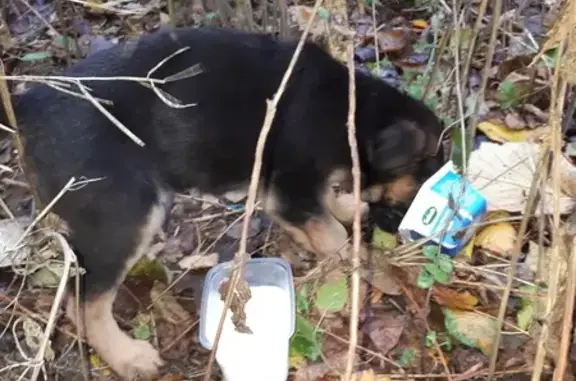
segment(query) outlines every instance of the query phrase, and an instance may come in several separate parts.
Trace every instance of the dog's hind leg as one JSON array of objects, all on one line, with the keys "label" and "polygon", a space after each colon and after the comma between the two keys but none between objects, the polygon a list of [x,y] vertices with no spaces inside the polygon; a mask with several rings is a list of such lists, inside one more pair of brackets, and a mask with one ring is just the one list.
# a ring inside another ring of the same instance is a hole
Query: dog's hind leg
[{"label": "dog's hind leg", "polygon": [[[114,371],[127,380],[148,379],[155,377],[163,363],[158,352],[148,341],[134,340],[120,329],[112,314],[112,307],[118,289],[131,267],[139,260],[149,247],[152,239],[161,227],[167,215],[170,196],[147,181],[131,179],[120,181],[116,179],[103,186],[96,183],[88,184],[85,188],[70,193],[71,197],[65,203],[64,208],[72,233],[72,242],[86,271],[81,279],[80,312],[76,308],[77,304],[73,291],[68,295],[67,315],[76,325],[81,333],[101,357]],[[92,201],[75,209],[75,214],[66,213],[66,206],[71,206],[73,201],[86,200],[87,196]],[[84,195],[73,194],[84,191]]]}]

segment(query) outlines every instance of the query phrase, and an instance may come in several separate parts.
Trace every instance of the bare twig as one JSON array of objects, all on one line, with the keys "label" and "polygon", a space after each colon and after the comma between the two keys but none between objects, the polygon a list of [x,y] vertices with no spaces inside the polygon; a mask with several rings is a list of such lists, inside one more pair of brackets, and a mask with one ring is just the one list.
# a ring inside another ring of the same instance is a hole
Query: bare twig
[{"label": "bare twig", "polygon": [[516,239],[510,261],[510,267],[507,276],[507,283],[503,293],[498,316],[498,321],[496,325],[496,331],[494,337],[493,350],[490,357],[489,370],[489,381],[495,375],[495,371],[501,337],[501,331],[512,286],[516,274],[517,264],[523,243],[523,238],[527,230],[529,218],[532,214],[533,210],[538,203],[538,192],[540,180],[540,175],[548,164],[548,147],[545,145],[541,148],[539,162],[539,168],[535,171],[525,208],[522,221]]},{"label": "bare twig", "polygon": [[550,318],[553,307],[557,299],[558,289],[560,255],[561,251],[560,247],[563,243],[560,225],[559,200],[561,192],[561,166],[560,168],[562,137],[562,125],[561,121],[563,112],[567,85],[567,82],[562,74],[561,69],[565,51],[564,44],[559,44],[556,65],[556,70],[554,74],[551,92],[550,123],[551,131],[552,167],[553,211],[552,218],[553,222],[552,235],[552,249],[550,253],[550,262],[548,270],[548,290],[544,314],[546,318],[542,326],[540,334],[538,338],[537,349],[534,361],[534,368],[531,379],[534,381],[540,380],[545,363],[546,351],[546,342],[550,328]]},{"label": "bare twig", "polygon": [[566,300],[564,310],[563,324],[560,343],[560,352],[558,356],[556,367],[553,380],[556,381],[561,381],[565,379],[565,375],[570,348],[572,328],[572,322],[574,311],[574,300],[576,296],[576,239],[571,240],[571,250],[569,262]]},{"label": "bare twig", "polygon": [[[469,126],[470,132],[469,136],[471,137],[469,143],[471,142],[475,135],[479,117],[477,110],[480,103],[484,101],[484,96],[490,75],[490,70],[492,66],[498,32],[499,21],[502,10],[502,0],[494,0],[494,4],[492,18],[492,28],[488,47],[488,51],[485,58],[485,62],[482,74],[481,84],[478,92],[476,101],[473,104],[473,109],[471,113],[471,118]],[[473,50],[472,43],[469,49]],[[468,52],[468,57],[470,57],[471,51]],[[462,79],[467,81],[467,77]],[[469,72],[465,69],[465,73]],[[469,65],[468,61],[466,65]]]},{"label": "bare twig", "polygon": [[33,362],[33,372],[30,381],[36,381],[44,363],[45,353],[50,341],[50,337],[55,326],[57,315],[63,300],[72,263],[76,263],[76,257],[67,242],[61,234],[54,232],[48,234],[55,238],[62,248],[64,259],[64,266],[61,277],[50,313],[40,345],[39,349]]},{"label": "bare twig", "polygon": [[346,367],[346,371],[344,380],[349,381],[352,375],[358,338],[358,331],[360,300],[359,301],[360,287],[360,276],[359,272],[361,263],[360,258],[361,232],[361,212],[360,165],[356,135],[355,115],[356,113],[356,91],[354,63],[354,52],[353,39],[350,37],[347,48],[348,53],[349,93],[348,130],[348,140],[351,152],[353,184],[354,209],[353,230],[353,248],[351,260],[352,269],[351,282],[351,314],[349,327],[350,335],[350,339]]},{"label": "bare twig", "polygon": [[218,345],[222,332],[226,316],[226,312],[230,306],[235,289],[242,276],[244,266],[248,259],[246,251],[247,245],[247,239],[250,221],[255,206],[265,143],[277,110],[277,106],[288,82],[310,30],[312,23],[323,0],[316,0],[316,1],[309,20],[278,88],[272,100],[267,100],[267,110],[261,131],[257,142],[254,162],[246,205],[246,211],[244,216],[242,232],[238,253],[235,257],[235,269],[233,269],[227,294],[225,299],[224,306],[217,329],[209,359],[206,372],[202,381],[210,381],[210,379]]}]

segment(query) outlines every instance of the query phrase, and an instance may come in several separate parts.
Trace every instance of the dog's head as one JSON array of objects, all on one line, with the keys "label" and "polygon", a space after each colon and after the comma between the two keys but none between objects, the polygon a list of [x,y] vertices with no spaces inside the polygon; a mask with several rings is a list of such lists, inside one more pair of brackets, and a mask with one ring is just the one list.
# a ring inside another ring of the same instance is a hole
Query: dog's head
[{"label": "dog's head", "polygon": [[427,179],[440,169],[444,162],[443,148],[440,141],[443,128],[442,124],[438,117],[422,103],[414,99],[404,99],[408,107],[400,110],[389,122],[373,132],[372,137],[366,143],[366,158],[368,166],[367,178],[369,182],[363,192],[363,199],[370,204],[370,214],[376,225],[389,232],[395,232],[403,217],[421,186]]}]

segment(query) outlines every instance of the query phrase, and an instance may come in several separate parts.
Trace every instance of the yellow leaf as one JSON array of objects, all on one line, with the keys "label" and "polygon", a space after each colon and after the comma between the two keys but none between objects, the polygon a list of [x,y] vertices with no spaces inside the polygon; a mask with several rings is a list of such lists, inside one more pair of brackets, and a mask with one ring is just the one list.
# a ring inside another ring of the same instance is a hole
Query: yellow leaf
[{"label": "yellow leaf", "polygon": [[436,284],[432,290],[432,295],[434,300],[439,304],[447,307],[452,309],[467,310],[471,310],[478,304],[479,300],[475,296],[471,294],[467,291],[459,292],[450,288]]},{"label": "yellow leaf", "polygon": [[89,360],[92,368],[95,369],[99,369],[101,370],[101,374],[106,377],[111,375],[111,371],[107,368],[106,369],[106,364],[96,355],[93,354],[89,356]]},{"label": "yellow leaf", "polygon": [[292,354],[289,359],[289,366],[292,368],[300,368],[306,365],[306,360],[304,356],[298,353],[294,354]]},{"label": "yellow leaf", "polygon": [[428,23],[426,20],[418,19],[417,19],[412,21],[412,25],[416,28],[420,29],[424,29],[428,27]]},{"label": "yellow leaf", "polygon": [[[502,221],[487,226],[481,230],[476,234],[475,245],[479,247],[483,248],[502,255],[507,255],[513,250],[517,234],[516,229],[508,222]],[[508,213],[501,211],[496,211],[488,214],[486,221],[500,220],[509,217]]]},{"label": "yellow leaf", "polygon": [[511,142],[523,142],[535,139],[548,131],[548,127],[543,127],[531,129],[511,129],[501,124],[488,120],[478,124],[478,129],[488,136],[491,140],[502,143]]},{"label": "yellow leaf", "polygon": [[396,235],[387,232],[375,226],[373,234],[372,241],[373,246],[379,249],[384,249],[382,250],[388,249],[390,250],[396,248],[398,245],[398,243]]},{"label": "yellow leaf", "polygon": [[464,262],[468,262],[472,257],[475,244],[476,235],[475,233],[466,245],[454,258],[457,261]]},{"label": "yellow leaf", "polygon": [[470,311],[453,310],[448,308],[442,308],[445,318],[445,325],[449,334],[453,336],[461,342],[466,345],[480,349],[486,355],[490,355],[493,349],[493,340],[497,325],[496,319],[488,315],[481,314]]}]

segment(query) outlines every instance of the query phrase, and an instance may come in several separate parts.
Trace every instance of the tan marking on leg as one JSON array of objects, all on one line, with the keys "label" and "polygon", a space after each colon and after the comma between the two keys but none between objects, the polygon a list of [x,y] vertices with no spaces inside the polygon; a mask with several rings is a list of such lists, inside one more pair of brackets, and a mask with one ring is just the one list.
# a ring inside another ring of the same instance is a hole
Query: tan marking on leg
[{"label": "tan marking on leg", "polygon": [[[338,221],[349,226],[353,223],[355,208],[354,195],[347,193],[338,195],[334,194],[336,193],[329,188],[325,196],[325,201],[331,212]],[[368,211],[368,206],[365,202],[361,202],[361,219]]]},{"label": "tan marking on leg", "polygon": [[361,195],[361,199],[366,202],[373,203],[375,203],[381,201],[385,191],[385,186],[380,184],[378,184],[369,187],[363,190]]},{"label": "tan marking on leg", "polygon": [[417,183],[413,175],[404,175],[399,177],[393,182],[386,185],[386,189],[384,195],[385,199],[393,202],[402,203],[406,204],[410,202],[414,197],[417,190]]},{"label": "tan marking on leg", "polygon": [[98,353],[102,358],[114,371],[127,380],[151,379],[158,375],[159,369],[163,364],[158,351],[147,341],[133,339],[120,329],[112,314],[112,306],[115,299],[118,287],[123,281],[130,269],[134,266],[147,250],[154,236],[160,229],[166,215],[165,207],[160,203],[152,208],[147,219],[147,223],[143,226],[140,237],[140,243],[134,253],[127,262],[124,270],[118,280],[117,286],[112,289],[85,302],[81,306],[80,318],[83,320],[83,324],[77,324],[76,302],[74,297],[68,297],[67,315],[78,328],[80,334],[86,337],[87,341]]},{"label": "tan marking on leg", "polygon": [[345,228],[327,209],[325,215],[312,218],[303,226],[296,226],[289,222],[284,220],[277,212],[278,200],[272,193],[268,193],[264,199],[264,206],[267,213],[273,221],[277,223],[291,235],[295,241],[301,245],[307,250],[322,256],[334,254],[340,252],[346,245],[348,236]]}]

